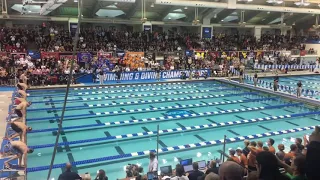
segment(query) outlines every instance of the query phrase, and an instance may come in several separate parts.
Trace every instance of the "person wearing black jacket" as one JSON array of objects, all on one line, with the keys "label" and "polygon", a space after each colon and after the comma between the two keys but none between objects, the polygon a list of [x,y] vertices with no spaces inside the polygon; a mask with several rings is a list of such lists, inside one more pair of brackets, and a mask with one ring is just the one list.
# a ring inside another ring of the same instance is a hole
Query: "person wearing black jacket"
[{"label": "person wearing black jacket", "polygon": [[66,171],[59,176],[58,180],[82,180],[82,179],[77,173],[73,172],[71,172],[72,165],[70,163],[66,163]]},{"label": "person wearing black jacket", "polygon": [[307,147],[306,162],[306,173],[308,180],[319,180],[320,178],[320,164],[319,166],[320,158],[320,129],[317,125],[315,128],[315,131],[310,135],[309,139],[309,143]]},{"label": "person wearing black jacket", "polygon": [[191,172],[188,176],[189,180],[197,180],[199,176],[200,177],[204,175],[205,174],[201,171],[199,171],[199,167],[197,162],[194,162],[193,165],[193,172]]}]

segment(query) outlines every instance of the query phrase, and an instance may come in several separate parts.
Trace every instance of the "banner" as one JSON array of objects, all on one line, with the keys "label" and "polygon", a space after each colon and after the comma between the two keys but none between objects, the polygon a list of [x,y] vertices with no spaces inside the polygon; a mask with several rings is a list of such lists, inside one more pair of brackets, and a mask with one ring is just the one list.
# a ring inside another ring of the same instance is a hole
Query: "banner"
[{"label": "banner", "polygon": [[98,58],[100,58],[104,57],[109,58],[113,57],[113,53],[111,52],[107,52],[99,51],[97,54]]},{"label": "banner", "polygon": [[255,52],[255,56],[256,60],[259,56],[262,57],[263,57],[263,53],[265,52],[261,51],[257,51]]},{"label": "banner", "polygon": [[[11,53],[12,60],[13,59],[26,58],[24,57],[26,57],[26,53]],[[15,58],[15,57],[16,57],[17,58]]]},{"label": "banner", "polygon": [[239,54],[239,58],[242,59],[247,59],[248,52],[246,51],[240,51]]},{"label": "banner", "polygon": [[46,58],[53,57],[54,57],[57,61],[60,57],[58,52],[41,52],[41,57],[42,59],[48,57]]},{"label": "banner", "polygon": [[39,51],[32,51],[30,50],[27,52],[28,56],[29,56],[33,59],[41,59],[41,55]]},{"label": "banner", "polygon": [[[62,53],[59,53],[59,57],[60,61],[62,59],[67,59],[71,60],[73,57],[73,53],[71,52],[66,52]],[[78,55],[75,55],[75,59],[76,57]]]},{"label": "banner", "polygon": [[78,53],[77,58],[79,63],[82,62],[87,63],[91,61],[92,59],[92,54],[87,52],[82,52],[84,53]]},{"label": "banner", "polygon": [[[124,81],[131,81],[140,80],[138,81],[145,80],[156,80],[157,78],[157,73],[154,71],[141,71],[139,72],[127,72],[121,73],[121,80]],[[160,72],[160,79],[180,79],[181,77],[181,73],[184,72],[185,72],[187,77],[189,77],[190,73],[194,73],[198,71],[201,78],[202,77],[203,77],[206,72],[208,77],[209,77],[211,72],[210,69],[202,69],[200,70],[195,70],[191,71],[185,70],[165,71]],[[116,74],[112,72],[108,72],[104,74],[104,81],[116,81]],[[99,81],[99,77],[97,77],[97,81]]]},{"label": "banner", "polygon": [[136,57],[134,56],[140,57],[144,57],[144,52],[126,52],[125,54],[125,58],[132,57]]}]

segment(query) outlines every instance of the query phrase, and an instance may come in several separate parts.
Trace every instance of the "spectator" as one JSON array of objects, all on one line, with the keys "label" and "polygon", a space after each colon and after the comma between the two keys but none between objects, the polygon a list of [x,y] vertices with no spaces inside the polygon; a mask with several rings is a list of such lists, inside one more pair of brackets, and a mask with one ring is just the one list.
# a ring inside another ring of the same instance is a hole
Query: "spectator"
[{"label": "spectator", "polygon": [[273,145],[275,141],[271,138],[270,138],[267,143],[269,148],[269,151],[274,154],[275,154],[275,147],[274,149]]},{"label": "spectator", "polygon": [[277,157],[282,161],[284,161],[284,158],[286,153],[284,151],[285,148],[283,144],[279,144],[278,146],[278,150],[279,150],[276,154]]},{"label": "spectator", "polygon": [[101,169],[100,169],[95,179],[96,180],[108,180],[108,176],[107,178],[105,171]]},{"label": "spectator", "polygon": [[242,153],[246,156],[249,154],[250,150],[248,147],[250,143],[250,141],[248,140],[244,140],[244,144],[245,146],[243,150],[242,149]]},{"label": "spectator", "polygon": [[256,157],[257,162],[257,166],[259,174],[259,180],[290,180],[290,178],[280,173],[278,165],[278,161],[275,155],[270,152],[263,151],[265,152],[260,152]]},{"label": "spectator", "polygon": [[243,154],[241,149],[237,149],[236,152],[239,157],[240,161],[240,165],[243,167],[247,168],[248,170],[248,162],[247,157]]},{"label": "spectator", "polygon": [[71,172],[72,167],[71,163],[66,163],[66,171],[59,176],[58,180],[80,180],[82,179],[77,173],[73,172]]},{"label": "spectator", "polygon": [[253,142],[250,142],[250,146],[247,147],[250,149],[250,152],[247,157],[248,161],[248,169],[252,171],[256,171],[257,170],[256,167],[256,153],[253,153],[255,152],[251,150],[255,150],[256,146],[256,142],[255,141],[251,141]]},{"label": "spectator", "polygon": [[236,151],[232,149],[230,149],[229,152],[230,158],[235,162],[239,164],[240,164],[240,162],[239,158],[235,156]]},{"label": "spectator", "polygon": [[148,172],[157,172],[158,170],[158,161],[154,152],[150,152],[149,156],[150,160],[149,166],[148,168]]},{"label": "spectator", "polygon": [[231,161],[226,161],[220,166],[219,171],[219,175],[221,180],[242,180],[244,175],[244,170],[240,165],[235,162]]},{"label": "spectator", "polygon": [[298,149],[296,144],[292,144],[290,147],[290,152],[286,153],[284,159],[286,163],[286,164],[291,165],[291,161],[293,158],[294,157],[298,154]]},{"label": "spectator", "polygon": [[206,171],[205,174],[213,173],[218,174],[219,170],[219,166],[218,168],[216,161],[212,160],[210,163],[209,167]]},{"label": "spectator", "polygon": [[292,162],[291,167],[293,171],[293,178],[292,176],[291,180],[307,180],[306,173],[306,157],[302,155],[299,155],[295,157],[294,158]]},{"label": "spectator", "polygon": [[197,162],[195,162],[191,165],[193,165],[193,172],[191,172],[188,176],[189,180],[197,180],[199,176],[200,177],[204,175],[205,174],[201,171],[199,171],[199,167]]},{"label": "spectator", "polygon": [[301,153],[304,148],[304,146],[302,144],[302,139],[300,138],[296,138],[295,141],[296,146],[297,144],[298,152],[300,152]]},{"label": "spectator", "polygon": [[171,180],[189,180],[189,178],[183,174],[185,173],[184,170],[183,166],[179,164],[177,164],[176,167],[175,172],[175,176],[170,179]]},{"label": "spectator", "polygon": [[205,178],[205,180],[220,180],[219,176],[216,174],[211,172],[211,173],[208,174]]},{"label": "spectator", "polygon": [[320,168],[319,164],[320,158],[320,130],[318,126],[317,127],[316,125],[315,130],[310,136],[309,139],[309,143],[307,152],[306,157],[306,164],[305,169],[306,167],[306,173],[308,180],[319,180],[320,178]]}]

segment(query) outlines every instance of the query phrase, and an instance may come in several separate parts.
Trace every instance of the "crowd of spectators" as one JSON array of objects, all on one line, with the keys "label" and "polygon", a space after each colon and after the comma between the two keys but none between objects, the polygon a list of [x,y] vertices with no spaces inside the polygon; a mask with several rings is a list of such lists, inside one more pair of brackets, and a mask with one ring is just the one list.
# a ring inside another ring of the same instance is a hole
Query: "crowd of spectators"
[{"label": "crowd of spectators", "polygon": [[[213,74],[218,74],[218,72],[226,72],[229,66],[236,64],[241,60],[234,58],[229,61],[208,55],[204,57],[195,55],[191,57],[185,56],[183,49],[195,49],[205,51],[211,51],[266,50],[305,49],[304,43],[308,38],[301,36],[292,37],[267,33],[262,35],[260,40],[249,34],[224,34],[222,33],[213,35],[211,39],[201,39],[200,34],[196,33],[179,33],[171,31],[165,32],[133,32],[111,28],[104,29],[100,27],[94,28],[89,28],[83,27],[80,32],[77,44],[77,51],[88,52],[115,52],[119,50],[142,52],[180,52],[179,57],[175,56],[169,56],[161,63],[153,58],[140,56],[124,58],[113,60],[113,65],[109,66],[108,60],[98,57],[93,58],[91,63],[75,65],[74,73],[79,74],[92,73],[96,76],[100,71],[107,72],[113,71],[116,64],[122,72],[129,71],[158,70],[195,69],[207,68],[212,69]],[[59,26],[47,26],[44,25],[33,28],[25,28],[21,27],[13,28],[1,28],[0,37],[0,46],[3,52],[24,52],[34,44],[39,51],[54,52],[59,52],[72,51],[74,38],[74,34]],[[70,70],[70,59],[58,59],[51,57],[44,57],[41,59],[30,59],[30,57],[10,57],[2,56],[1,59],[0,81],[1,85],[14,85],[13,80],[23,72],[27,72],[30,85],[66,84]],[[279,60],[278,64],[292,62],[288,56]],[[258,62],[264,62],[262,57],[258,57]],[[265,61],[265,63],[272,63],[275,61]],[[311,48],[308,52],[315,52]],[[72,81],[76,83],[76,77]]]}]

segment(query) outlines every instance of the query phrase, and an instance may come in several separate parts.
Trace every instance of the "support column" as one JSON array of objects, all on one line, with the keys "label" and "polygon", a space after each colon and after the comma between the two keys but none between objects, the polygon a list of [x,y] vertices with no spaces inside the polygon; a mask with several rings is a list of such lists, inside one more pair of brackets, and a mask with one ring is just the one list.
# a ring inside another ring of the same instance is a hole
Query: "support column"
[{"label": "support column", "polygon": [[260,40],[261,38],[262,28],[258,26],[255,26],[254,29],[254,35],[257,40]]}]

